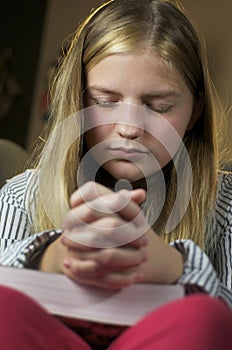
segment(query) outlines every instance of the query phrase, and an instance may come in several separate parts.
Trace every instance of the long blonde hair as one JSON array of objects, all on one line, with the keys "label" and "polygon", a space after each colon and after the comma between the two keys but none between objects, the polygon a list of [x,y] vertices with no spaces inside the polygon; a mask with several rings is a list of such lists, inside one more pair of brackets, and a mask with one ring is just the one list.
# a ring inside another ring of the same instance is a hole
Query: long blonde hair
[{"label": "long blonde hair", "polygon": [[[80,24],[72,40],[67,53],[62,62],[51,89],[51,119],[50,131],[44,147],[37,164],[42,179],[39,185],[36,198],[35,230],[43,230],[62,225],[62,220],[68,207],[68,198],[77,187],[77,169],[82,156],[82,126],[77,118],[69,118],[84,107],[83,94],[85,87],[86,75],[90,69],[106,56],[116,53],[132,51],[142,45],[158,55],[164,60],[176,68],[182,75],[197,102],[202,95],[204,105],[200,116],[192,129],[185,134],[184,143],[191,161],[193,177],[193,187],[190,202],[184,216],[177,226],[168,234],[164,233],[165,223],[171,211],[176,196],[177,186],[174,166],[170,166],[166,172],[167,191],[165,205],[158,222],[154,226],[158,233],[167,241],[175,239],[188,238],[203,246],[206,225],[212,215],[215,198],[217,178],[218,157],[215,124],[214,88],[210,78],[205,50],[191,24],[180,7],[172,1],[160,0],[112,0],[100,6],[86,18]],[[154,208],[151,198],[147,210],[148,217]],[[43,203],[44,191],[46,195],[46,209]],[[47,208],[52,208],[52,218],[48,213]],[[73,140],[71,146],[69,139]],[[55,165],[59,166],[59,172]]]}]

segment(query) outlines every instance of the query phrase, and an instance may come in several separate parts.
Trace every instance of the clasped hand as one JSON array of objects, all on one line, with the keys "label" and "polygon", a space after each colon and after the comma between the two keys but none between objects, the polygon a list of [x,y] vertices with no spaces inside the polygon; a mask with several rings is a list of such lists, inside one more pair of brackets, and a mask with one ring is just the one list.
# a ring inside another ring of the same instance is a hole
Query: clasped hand
[{"label": "clasped hand", "polygon": [[148,228],[145,218],[139,205],[145,200],[146,192],[141,189],[131,191],[123,190],[116,193],[101,185],[94,182],[88,182],[72,194],[70,201],[71,209],[67,214],[63,224],[64,233],[60,239],[60,241],[66,252],[63,261],[62,269],[67,276],[80,283],[97,286],[102,288],[113,289],[117,289],[143,280],[143,273],[140,268],[142,264],[146,261],[147,255],[144,248],[148,242],[146,235]]}]

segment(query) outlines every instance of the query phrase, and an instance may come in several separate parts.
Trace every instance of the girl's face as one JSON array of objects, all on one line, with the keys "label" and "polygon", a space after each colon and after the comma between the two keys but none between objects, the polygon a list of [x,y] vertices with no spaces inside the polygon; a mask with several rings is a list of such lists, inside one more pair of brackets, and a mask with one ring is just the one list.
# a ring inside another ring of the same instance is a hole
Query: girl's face
[{"label": "girl's face", "polygon": [[166,165],[175,154],[180,145],[186,131],[191,128],[194,122],[193,109],[193,97],[183,78],[177,70],[168,65],[157,56],[146,53],[135,53],[127,54],[113,54],[103,59],[88,72],[87,77],[86,104],[88,118],[85,136],[86,144],[96,161],[116,179],[125,179],[134,182],[150,175]]}]

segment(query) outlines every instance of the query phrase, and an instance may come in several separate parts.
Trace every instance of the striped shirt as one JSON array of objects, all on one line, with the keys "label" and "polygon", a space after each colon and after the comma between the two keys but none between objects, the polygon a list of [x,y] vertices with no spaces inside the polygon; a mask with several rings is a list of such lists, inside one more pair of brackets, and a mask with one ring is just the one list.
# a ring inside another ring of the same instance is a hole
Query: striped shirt
[{"label": "striped shirt", "polygon": [[[232,174],[221,174],[219,178],[216,203],[215,218],[212,230],[206,240],[206,247],[205,252],[198,247],[193,241],[187,239],[174,241],[170,244],[177,249],[184,255],[185,259],[183,273],[177,282],[184,285],[187,293],[191,293],[203,291],[214,297],[223,299],[232,309]],[[32,199],[38,185],[36,178],[33,174],[33,170],[28,170],[8,181],[6,185],[0,190],[0,233],[1,243],[0,264],[6,266],[12,266],[22,268],[32,264],[35,258],[45,250],[47,246],[57,238],[63,230],[57,229],[32,234],[32,228],[33,218],[29,216],[27,209],[29,203]],[[29,192],[32,197],[29,199]]]}]

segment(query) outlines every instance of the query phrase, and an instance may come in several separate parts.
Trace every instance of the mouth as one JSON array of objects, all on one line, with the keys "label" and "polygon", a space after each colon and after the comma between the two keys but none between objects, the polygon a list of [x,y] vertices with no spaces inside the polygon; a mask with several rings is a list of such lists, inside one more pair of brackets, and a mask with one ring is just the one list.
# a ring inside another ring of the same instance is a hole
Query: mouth
[{"label": "mouth", "polygon": [[127,153],[140,153],[145,154],[143,153],[148,153],[148,151],[146,149],[142,150],[144,149],[134,148],[118,147],[114,147],[116,148],[111,148],[112,151],[121,151]]},{"label": "mouth", "polygon": [[148,154],[148,150],[144,149],[136,148],[118,147],[114,147],[116,148],[111,148],[109,149],[112,154],[117,157],[125,159],[139,158],[144,156],[144,155]]}]

